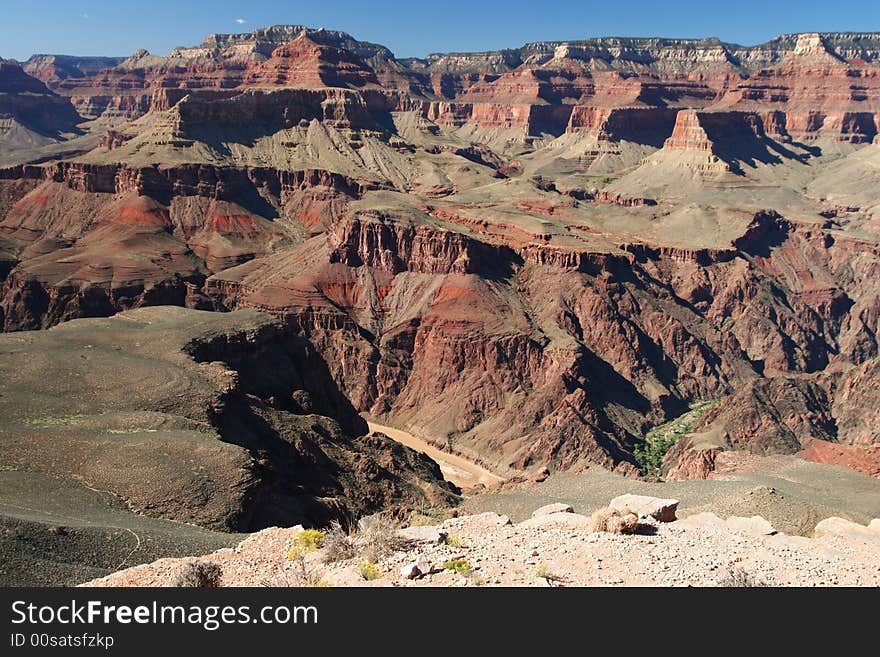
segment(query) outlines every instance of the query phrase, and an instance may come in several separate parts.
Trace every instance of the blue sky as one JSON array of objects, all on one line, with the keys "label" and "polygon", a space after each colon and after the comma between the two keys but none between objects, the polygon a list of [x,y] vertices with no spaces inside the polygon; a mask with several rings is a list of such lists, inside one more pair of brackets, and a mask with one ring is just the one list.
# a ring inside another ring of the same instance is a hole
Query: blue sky
[{"label": "blue sky", "polygon": [[570,0],[559,1],[523,0],[490,1],[468,0],[412,0],[408,2],[377,0],[145,0],[117,2],[90,0],[0,0],[0,57],[22,59],[39,52],[105,55],[127,55],[140,47],[161,55],[178,45],[195,45],[212,32],[241,32],[272,24],[293,23],[346,31],[363,40],[378,42],[390,47],[398,57],[419,56],[438,51],[494,49],[518,46],[530,41],[586,38],[603,35],[689,37],[713,36],[748,45],[762,42],[780,33],[810,31],[880,31],[880,0],[821,1],[735,0],[723,4],[713,0],[687,2],[676,0]]}]

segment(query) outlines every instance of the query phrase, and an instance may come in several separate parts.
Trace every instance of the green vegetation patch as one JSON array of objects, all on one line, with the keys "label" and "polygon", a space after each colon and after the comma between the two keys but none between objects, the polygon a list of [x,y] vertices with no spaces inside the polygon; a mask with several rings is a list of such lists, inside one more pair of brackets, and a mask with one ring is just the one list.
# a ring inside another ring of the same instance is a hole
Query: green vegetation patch
[{"label": "green vegetation patch", "polygon": [[456,559],[448,561],[443,564],[444,569],[451,570],[459,574],[466,576],[470,575],[474,571],[470,564],[466,559]]},{"label": "green vegetation patch", "polygon": [[363,561],[358,564],[360,574],[362,578],[367,581],[373,581],[381,577],[381,572],[375,564],[365,561]]},{"label": "green vegetation patch", "polygon": [[653,428],[646,434],[644,442],[635,447],[634,454],[641,475],[660,478],[662,474],[662,463],[667,452],[680,438],[689,433],[705,413],[719,404],[721,400],[712,400],[703,402],[696,402],[690,405],[690,410],[676,418],[666,423]]},{"label": "green vegetation patch", "polygon": [[293,560],[299,559],[309,552],[314,552],[322,547],[325,539],[325,534],[319,530],[311,529],[306,529],[295,535],[291,542],[291,547],[288,553],[288,559]]}]

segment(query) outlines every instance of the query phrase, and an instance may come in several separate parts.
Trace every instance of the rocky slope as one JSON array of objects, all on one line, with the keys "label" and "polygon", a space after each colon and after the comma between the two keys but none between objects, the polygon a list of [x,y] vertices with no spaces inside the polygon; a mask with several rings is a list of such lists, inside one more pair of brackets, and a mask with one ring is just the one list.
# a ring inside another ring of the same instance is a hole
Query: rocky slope
[{"label": "rocky slope", "polygon": [[803,34],[747,48],[711,40],[617,39],[535,44],[499,53],[451,54],[401,62],[388,49],[335,32],[283,25],[240,35],[218,35],[162,58],[140,51],[123,61],[96,62],[36,59],[23,67],[4,62],[0,101],[12,106],[65,107],[75,130],[58,118],[48,141],[7,139],[0,145],[0,323],[6,331],[45,328],[76,317],[100,317],[140,306],[168,304],[206,310],[256,309],[275,315],[289,340],[305,340],[351,407],[501,472],[542,467],[578,470],[594,462],[635,475],[635,453],[648,429],[683,414],[694,401],[720,401],[667,456],[662,471],[670,478],[709,476],[721,452],[801,453],[874,471],[877,437],[872,425],[878,352],[880,207],[869,191],[879,182],[880,65],[877,34]]},{"label": "rocky slope", "polygon": [[[816,527],[816,538],[793,537],[778,533],[761,517],[722,519],[710,512],[663,524],[651,518],[643,520],[640,534],[618,535],[592,531],[590,517],[565,511],[540,515],[514,525],[506,517],[490,512],[448,520],[436,527],[415,527],[404,531],[416,540],[378,561],[368,581],[357,559],[322,564],[326,549],[307,555],[305,570],[312,585],[333,586],[721,586],[876,586],[879,582],[875,559],[880,536],[880,520],[867,527],[838,518],[828,518]],[[251,536],[235,548],[204,555],[199,561],[216,563],[222,568],[220,586],[303,586],[302,567],[286,557],[300,530],[273,528]],[[172,586],[176,576],[190,559],[164,559],[89,582],[85,586]]]},{"label": "rocky slope", "polygon": [[456,489],[442,479],[437,463],[380,435],[371,433],[330,377],[324,361],[304,339],[288,334],[276,320],[252,311],[227,314],[207,313],[179,308],[150,308],[122,313],[111,319],[75,320],[46,331],[2,335],[1,376],[0,456],[5,470],[77,481],[122,500],[131,512],[226,531],[250,531],[275,524],[324,523],[333,518],[344,521],[375,509],[440,507],[454,501]]}]

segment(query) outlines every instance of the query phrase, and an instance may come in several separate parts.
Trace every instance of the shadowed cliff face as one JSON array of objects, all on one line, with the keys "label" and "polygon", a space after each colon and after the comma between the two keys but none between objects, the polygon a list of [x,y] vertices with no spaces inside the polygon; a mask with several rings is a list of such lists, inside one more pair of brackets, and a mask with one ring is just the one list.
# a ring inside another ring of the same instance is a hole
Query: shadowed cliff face
[{"label": "shadowed cliff face", "polygon": [[[848,403],[835,403],[829,393],[854,365],[846,355],[867,334],[846,329],[856,305],[878,303],[874,293],[847,286],[805,290],[804,277],[834,277],[836,270],[812,264],[793,280],[778,272],[796,270],[797,261],[818,246],[774,213],[758,213],[726,251],[680,249],[616,256],[582,254],[577,258],[543,258],[528,250],[518,254],[507,246],[475,253],[461,233],[419,233],[387,220],[366,232],[362,221],[330,238],[331,250],[314,263],[303,259],[312,246],[305,245],[208,279],[208,293],[227,307],[253,306],[281,315],[329,356],[333,376],[359,408],[429,430],[459,450],[520,468],[547,462],[566,469],[590,462],[625,464],[634,441],[650,426],[682,412],[693,399],[725,399],[700,426],[710,431],[712,448],[750,449],[758,453],[794,453],[808,437],[850,443],[864,440],[836,422]],[[278,286],[259,283],[285,276],[288,267],[311,268],[313,275]],[[848,258],[831,247],[832,259]],[[481,268],[491,262],[495,272]]]},{"label": "shadowed cliff face", "polygon": [[[844,446],[852,463],[875,444],[871,379],[878,359],[880,234],[878,117],[880,113],[880,39],[875,35],[792,35],[750,49],[714,41],[602,39],[582,42],[533,44],[504,53],[454,54],[398,62],[388,50],[338,33],[291,26],[209,38],[202,46],[105,62],[35,59],[24,66],[6,65],[0,103],[40,103],[55,130],[27,140],[13,112],[0,141],[0,323],[6,331],[44,329],[77,317],[102,317],[141,306],[174,305],[203,310],[259,309],[277,317],[270,342],[243,345],[225,338],[187,347],[197,362],[225,362],[238,383],[207,421],[223,441],[268,464],[241,476],[242,496],[273,512],[226,510],[230,526],[264,525],[280,514],[331,517],[323,492],[360,511],[397,498],[397,484],[361,491],[353,482],[381,471],[350,456],[360,448],[419,470],[423,465],[372,440],[335,452],[329,447],[365,431],[357,412],[367,412],[498,469],[580,469],[593,462],[634,474],[633,450],[649,428],[674,418],[695,401],[720,400],[663,464],[671,477],[708,475],[719,452],[796,453],[816,441]],[[69,125],[48,110],[60,104],[77,117]],[[293,485],[309,486],[309,497],[289,497]],[[842,452],[812,448],[824,459]],[[309,472],[304,485],[291,472]]]},{"label": "shadowed cliff face", "polygon": [[28,75],[16,62],[0,59],[0,144],[4,149],[13,150],[22,147],[44,144],[78,132],[76,126],[82,119],[68,100],[54,93],[41,81]]}]

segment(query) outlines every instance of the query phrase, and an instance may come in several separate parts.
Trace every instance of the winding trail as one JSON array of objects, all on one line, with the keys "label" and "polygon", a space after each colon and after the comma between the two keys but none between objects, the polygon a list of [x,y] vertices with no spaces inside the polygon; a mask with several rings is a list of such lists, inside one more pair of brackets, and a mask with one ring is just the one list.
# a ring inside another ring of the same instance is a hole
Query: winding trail
[{"label": "winding trail", "polygon": [[457,455],[445,452],[423,439],[399,429],[375,423],[366,417],[370,431],[383,433],[398,442],[415,450],[426,454],[438,463],[445,478],[457,486],[464,488],[473,486],[477,484],[491,485],[504,481],[503,477],[498,476],[482,466]]}]

